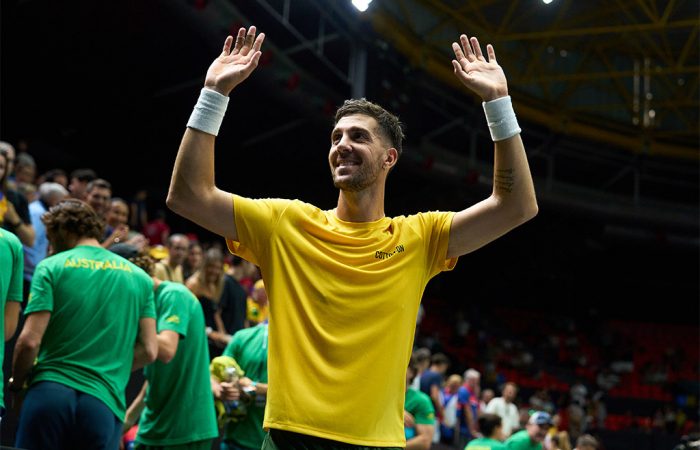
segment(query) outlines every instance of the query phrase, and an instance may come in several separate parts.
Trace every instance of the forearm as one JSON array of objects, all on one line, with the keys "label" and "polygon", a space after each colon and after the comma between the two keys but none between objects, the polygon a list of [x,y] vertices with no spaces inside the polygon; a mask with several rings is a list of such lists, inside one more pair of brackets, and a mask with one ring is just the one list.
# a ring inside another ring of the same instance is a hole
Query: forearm
[{"label": "forearm", "polygon": [[189,209],[196,206],[196,201],[200,200],[214,190],[215,186],[214,156],[215,136],[187,127],[179,148],[174,167],[166,203],[175,212],[182,215],[189,214]]},{"label": "forearm", "polygon": [[509,138],[495,143],[493,190],[493,196],[497,198],[502,206],[509,206],[528,219],[535,215],[537,211],[537,205],[534,185],[525,150],[521,137],[519,134]]},{"label": "forearm", "polygon": [[35,360],[39,352],[40,347],[40,343],[31,342],[26,339],[23,339],[21,335],[15,347],[14,352],[12,368],[12,373],[13,385],[18,386],[23,386],[33,366]]},{"label": "forearm", "polygon": [[21,223],[15,227],[14,232],[23,244],[31,248],[34,244],[35,234],[33,226],[30,225],[23,222],[19,222]]},{"label": "forearm", "polygon": [[4,340],[7,341],[11,339],[14,335],[16,331],[19,315],[21,307],[21,303],[17,301],[7,301],[5,305],[4,318]]},{"label": "forearm", "polygon": [[144,367],[154,361],[153,360],[143,343],[141,341],[137,341],[134,347],[134,353],[132,365],[132,371],[137,370]]},{"label": "forearm", "polygon": [[123,426],[123,431],[125,432],[133,426],[138,420],[141,415],[143,410],[145,406],[145,396],[148,385],[148,381],[145,381],[139,393],[128,408],[126,412],[125,418]]},{"label": "forearm", "polygon": [[434,425],[416,425],[416,436],[406,441],[406,450],[427,450],[431,448],[434,431]]}]

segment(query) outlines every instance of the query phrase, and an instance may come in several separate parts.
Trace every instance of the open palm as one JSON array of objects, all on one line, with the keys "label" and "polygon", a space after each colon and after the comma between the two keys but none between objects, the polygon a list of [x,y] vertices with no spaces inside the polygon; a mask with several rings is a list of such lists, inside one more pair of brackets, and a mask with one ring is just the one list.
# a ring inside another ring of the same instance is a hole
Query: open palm
[{"label": "open palm", "polygon": [[460,41],[461,45],[453,42],[452,47],[455,54],[456,60],[452,60],[455,74],[460,81],[485,101],[489,101],[508,94],[506,77],[501,67],[497,62],[494,49],[491,45],[487,45],[488,60],[483,56],[477,37],[468,39],[466,35],[460,35]]},{"label": "open palm", "polygon": [[248,77],[257,66],[261,53],[261,47],[265,36],[263,32],[256,37],[256,26],[251,26],[246,33],[246,28],[239,29],[235,41],[232,36],[228,36],[225,41],[222,52],[212,63],[207,72],[205,80],[205,86],[227,96],[234,88]]}]

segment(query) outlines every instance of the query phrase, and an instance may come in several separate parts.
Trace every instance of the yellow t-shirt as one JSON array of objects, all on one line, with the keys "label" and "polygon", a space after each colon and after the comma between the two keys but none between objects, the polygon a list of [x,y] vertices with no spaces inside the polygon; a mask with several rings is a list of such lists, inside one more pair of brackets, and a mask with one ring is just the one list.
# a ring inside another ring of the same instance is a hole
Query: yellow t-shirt
[{"label": "yellow t-shirt", "polygon": [[265,199],[257,201],[233,195],[238,242],[227,240],[230,251],[260,267],[269,299],[270,314],[268,372],[269,387],[263,427],[290,431],[358,445],[404,447],[403,410],[405,391],[405,374],[412,348],[418,307],[426,284],[439,272],[452,269],[458,259],[446,260],[449,232],[454,212],[436,212],[382,219],[368,223],[350,223],[339,220],[334,213],[297,200]]}]

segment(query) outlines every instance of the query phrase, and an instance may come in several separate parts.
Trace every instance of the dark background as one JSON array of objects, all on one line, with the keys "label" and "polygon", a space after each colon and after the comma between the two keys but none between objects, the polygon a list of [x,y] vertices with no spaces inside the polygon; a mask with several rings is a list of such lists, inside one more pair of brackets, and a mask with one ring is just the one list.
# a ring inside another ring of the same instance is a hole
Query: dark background
[{"label": "dark background", "polygon": [[[205,30],[166,2],[151,1],[91,2],[8,1],[1,4],[0,138],[16,145],[23,140],[38,163],[39,173],[57,166],[69,171],[79,167],[91,167],[114,185],[114,195],[129,198],[139,189],[149,189],[151,209],[165,208],[164,200],[176,151],[208,66],[220,50],[226,31]],[[519,306],[535,309],[563,311],[574,316],[597,310],[602,317],[698,324],[698,229],[685,223],[634,222],[644,231],[643,237],[614,231],[630,225],[630,221],[575,206],[577,202],[555,202],[541,199],[538,217],[477,252],[463,257],[455,270],[437,277],[429,286],[427,294],[469,304]],[[295,98],[274,73],[275,65],[261,65],[251,78],[234,91],[217,145],[217,185],[246,196],[298,198],[328,209],[334,207],[337,195],[330,178],[326,160],[332,111],[349,92],[338,89],[327,99],[332,108],[311,108],[304,98]],[[489,188],[471,179],[450,179],[436,174],[410,158],[411,148],[439,117],[408,102],[395,104],[396,90],[388,90],[379,80],[396,71],[391,64],[370,53],[368,62],[367,97],[397,107],[407,129],[407,154],[389,179],[385,211],[389,216],[433,209],[462,209],[489,195]],[[205,241],[217,238],[169,212],[168,220],[175,231],[196,231]],[[420,97],[427,74],[412,71],[403,92]],[[528,150],[539,144],[526,131],[538,127],[520,120]],[[478,102],[473,101],[473,126],[485,129]],[[259,139],[268,129],[299,120],[288,130]],[[692,205],[698,194],[697,189],[684,200]],[[278,36],[268,33],[268,40],[273,43]],[[238,2],[241,9],[255,2]],[[484,140],[484,152],[492,145]],[[539,193],[543,185],[535,181]]]}]

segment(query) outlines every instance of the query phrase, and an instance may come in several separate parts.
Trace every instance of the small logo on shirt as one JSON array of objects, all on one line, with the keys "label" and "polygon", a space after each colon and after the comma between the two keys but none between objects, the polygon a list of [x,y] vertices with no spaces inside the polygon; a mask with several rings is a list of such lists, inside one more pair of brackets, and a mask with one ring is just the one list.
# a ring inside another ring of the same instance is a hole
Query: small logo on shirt
[{"label": "small logo on shirt", "polygon": [[395,255],[395,254],[404,252],[404,246],[400,244],[396,246],[394,250],[390,252],[380,251],[376,251],[375,254],[375,258],[378,259],[385,260],[383,259],[388,259]]},{"label": "small logo on shirt", "polygon": [[179,324],[180,322],[179,316],[175,315],[172,315],[166,318],[166,323],[170,323]]}]

